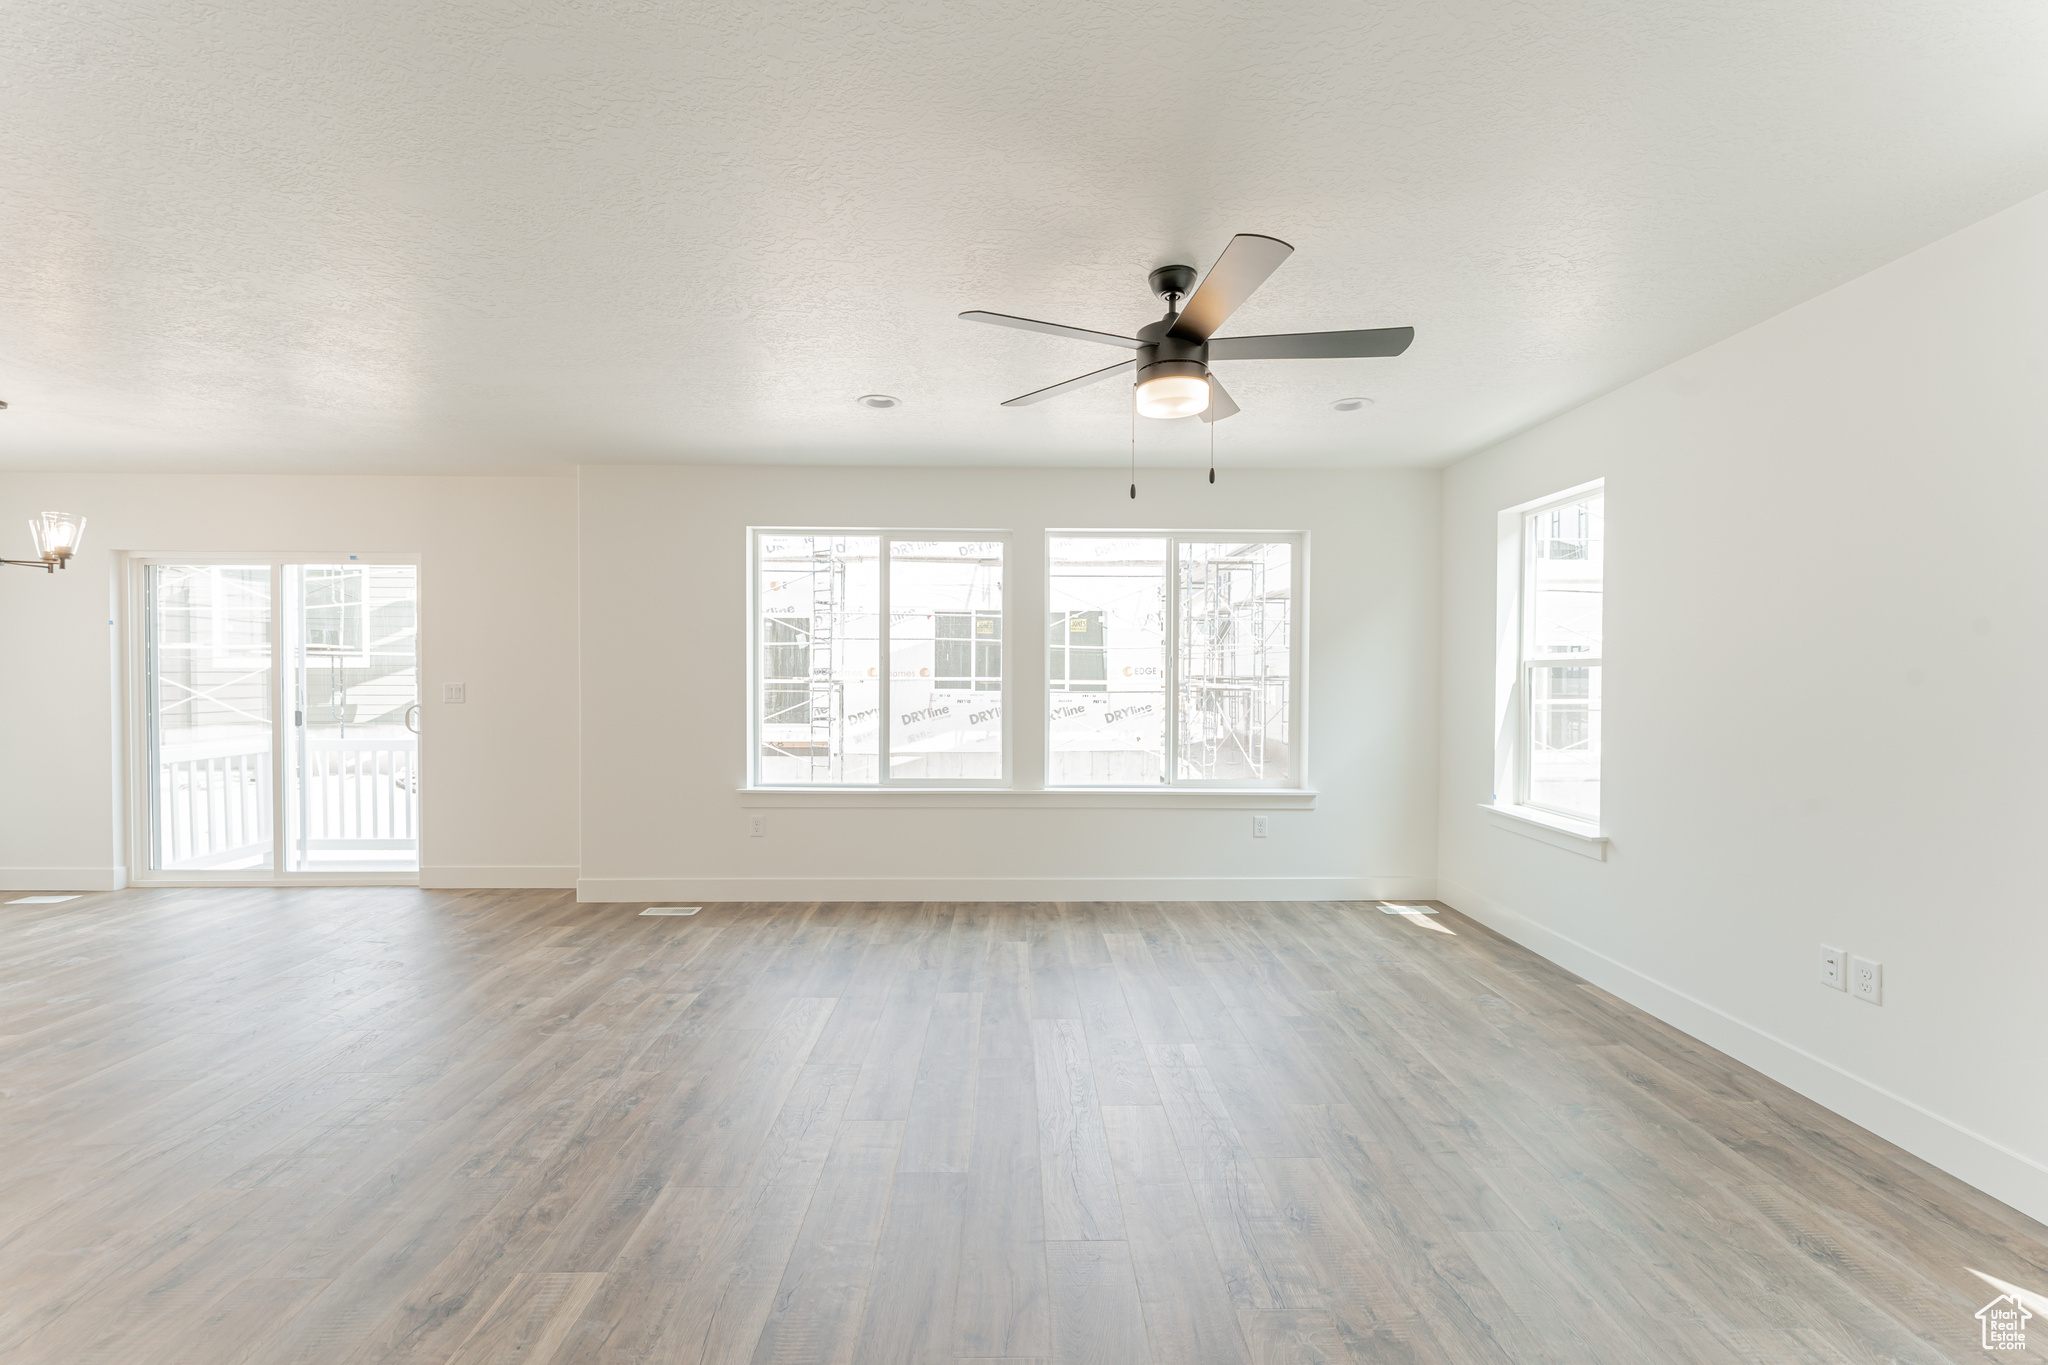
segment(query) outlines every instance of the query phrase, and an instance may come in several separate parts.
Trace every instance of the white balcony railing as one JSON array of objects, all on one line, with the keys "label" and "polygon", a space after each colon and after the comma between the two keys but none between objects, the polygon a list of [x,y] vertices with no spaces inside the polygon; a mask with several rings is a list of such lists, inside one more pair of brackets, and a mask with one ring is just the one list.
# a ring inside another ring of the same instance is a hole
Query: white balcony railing
[{"label": "white balcony railing", "polygon": [[158,818],[161,866],[171,870],[195,870],[255,865],[271,852],[273,787],[269,745],[253,746],[249,739],[233,738],[165,747],[159,767]]},{"label": "white balcony railing", "polygon": [[309,738],[305,741],[304,834],[309,849],[400,849],[417,847],[419,805],[418,740],[411,737]]},{"label": "white balcony railing", "polygon": [[[269,745],[242,737],[165,746],[159,765],[158,818],[161,868],[179,871],[266,866],[273,844],[273,787]],[[350,851],[390,853],[417,849],[419,825],[418,739],[410,735],[341,738],[309,737],[304,741],[300,828],[288,831],[295,843],[302,837],[308,860],[323,862]]]}]

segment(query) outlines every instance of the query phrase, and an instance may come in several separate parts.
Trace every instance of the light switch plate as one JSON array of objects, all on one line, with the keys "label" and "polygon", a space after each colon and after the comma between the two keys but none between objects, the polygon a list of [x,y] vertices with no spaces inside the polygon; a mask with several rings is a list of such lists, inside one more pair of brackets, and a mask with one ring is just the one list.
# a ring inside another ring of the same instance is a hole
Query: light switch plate
[{"label": "light switch plate", "polygon": [[443,704],[463,704],[466,700],[466,684],[459,682],[448,682],[443,684]]},{"label": "light switch plate", "polygon": [[1823,984],[1837,990],[1846,991],[1848,986],[1847,973],[1847,955],[1843,949],[1826,945],[1821,945],[1821,979]]},{"label": "light switch plate", "polygon": [[1852,956],[1849,960],[1849,988],[1853,996],[1873,1004],[1881,1004],[1882,964],[1871,960]]}]

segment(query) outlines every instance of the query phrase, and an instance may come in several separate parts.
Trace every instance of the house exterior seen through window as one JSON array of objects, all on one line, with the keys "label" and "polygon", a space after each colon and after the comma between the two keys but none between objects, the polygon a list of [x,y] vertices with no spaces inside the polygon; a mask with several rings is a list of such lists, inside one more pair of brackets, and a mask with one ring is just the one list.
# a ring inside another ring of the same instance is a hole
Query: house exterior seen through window
[{"label": "house exterior seen through window", "polygon": [[1299,537],[1148,534],[1106,531],[1053,534],[1048,540],[1050,610],[1047,643],[1048,717],[1048,785],[1132,787],[1184,784],[1297,785],[1298,771],[1293,735],[1299,558]]},{"label": "house exterior seen through window", "polygon": [[[1006,618],[1006,532],[761,529],[751,531],[750,763],[755,787],[1015,786],[1006,701],[1019,660]],[[1305,538],[1295,533],[1184,533],[1089,530],[1047,535],[1045,653],[1025,652],[1021,666],[1045,668],[1044,786],[1156,789],[1178,785],[1301,786],[1299,661]],[[1041,757],[1031,728],[1033,768]]]},{"label": "house exterior seen through window", "polygon": [[1517,682],[1519,746],[1516,803],[1597,825],[1600,819],[1602,662],[1604,581],[1604,493],[1596,487],[1539,507],[1523,516],[1520,621],[1521,656]]},{"label": "house exterior seen through window", "polygon": [[1003,637],[1005,543],[984,533],[759,531],[752,533],[754,591],[753,780],[758,785],[996,785],[1007,779]]}]

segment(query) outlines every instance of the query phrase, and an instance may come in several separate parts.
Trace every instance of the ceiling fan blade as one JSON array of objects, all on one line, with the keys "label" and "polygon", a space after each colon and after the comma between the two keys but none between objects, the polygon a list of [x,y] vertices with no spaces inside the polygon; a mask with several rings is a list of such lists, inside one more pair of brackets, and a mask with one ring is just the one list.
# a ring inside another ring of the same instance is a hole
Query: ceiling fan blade
[{"label": "ceiling fan blade", "polygon": [[1034,404],[1044,400],[1093,383],[1115,374],[1131,372],[1137,361],[1131,360],[1118,363],[1039,390],[1033,391],[1004,402],[1002,406],[1020,406]]},{"label": "ceiling fan blade", "polygon": [[1236,414],[1241,411],[1212,372],[1208,378],[1210,393],[1210,402],[1208,408],[1200,415],[1203,422],[1214,423]]},{"label": "ceiling fan blade", "polygon": [[961,319],[1095,342],[1135,350],[1143,344],[1137,339],[1059,324],[977,310],[960,313]]},{"label": "ceiling fan blade", "polygon": [[1406,350],[1414,338],[1413,327],[1391,328],[1274,335],[1212,338],[1208,344],[1210,360],[1380,357],[1398,356]]},{"label": "ceiling fan blade", "polygon": [[1252,233],[1235,235],[1192,295],[1188,298],[1168,335],[1184,340],[1199,341],[1208,339],[1293,252],[1294,247],[1277,239]]}]

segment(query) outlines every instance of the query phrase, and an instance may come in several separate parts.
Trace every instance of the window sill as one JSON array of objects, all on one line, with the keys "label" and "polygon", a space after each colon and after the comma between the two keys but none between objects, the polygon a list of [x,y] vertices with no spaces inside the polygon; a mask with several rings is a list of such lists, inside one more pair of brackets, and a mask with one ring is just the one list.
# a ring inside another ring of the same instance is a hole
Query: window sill
[{"label": "window sill", "polygon": [[1027,808],[1050,809],[1314,809],[1317,792],[1294,788],[1071,788],[1053,789],[898,787],[857,789],[743,788],[738,791],[740,806],[754,808]]},{"label": "window sill", "polygon": [[1610,840],[1595,825],[1524,807],[1489,803],[1477,803],[1499,829],[1605,862]]}]

